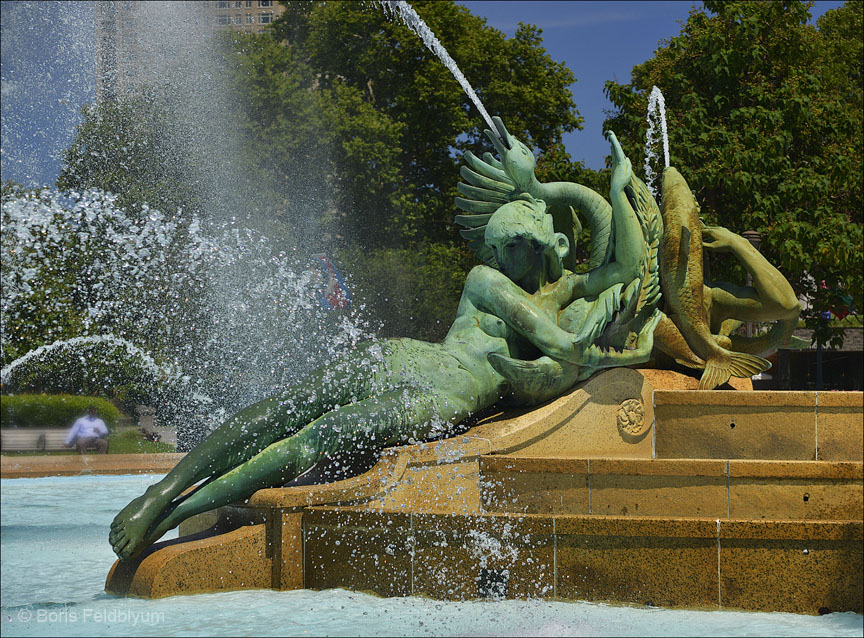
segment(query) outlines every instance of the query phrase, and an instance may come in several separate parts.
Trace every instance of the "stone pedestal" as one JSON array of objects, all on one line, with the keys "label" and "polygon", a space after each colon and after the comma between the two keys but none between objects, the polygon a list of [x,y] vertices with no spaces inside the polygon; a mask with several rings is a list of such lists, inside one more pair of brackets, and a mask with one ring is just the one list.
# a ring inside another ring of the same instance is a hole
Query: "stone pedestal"
[{"label": "stone pedestal", "polygon": [[260,490],[248,502],[189,519],[179,530],[188,537],[155,546],[135,564],[117,564],[107,579],[107,592],[149,597],[218,590],[263,587],[278,589],[345,587],[389,596],[422,595],[448,600],[501,596],[791,612],[862,611],[862,393],[847,393],[657,390],[653,381],[675,389],[690,383],[687,379],[626,369],[601,372],[557,400],[531,410],[493,414],[462,435],[441,441],[386,450],[374,468],[359,476],[331,484]]}]

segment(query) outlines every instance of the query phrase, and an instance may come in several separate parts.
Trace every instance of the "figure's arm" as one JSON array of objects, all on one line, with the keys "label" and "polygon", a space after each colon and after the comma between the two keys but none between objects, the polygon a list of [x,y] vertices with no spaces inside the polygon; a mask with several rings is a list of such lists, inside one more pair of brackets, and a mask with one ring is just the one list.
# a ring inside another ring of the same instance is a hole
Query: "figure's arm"
[{"label": "figure's arm", "polygon": [[625,191],[633,176],[631,163],[624,153],[614,133],[610,131],[607,135],[611,145],[613,170],[610,191],[614,232],[614,257],[611,262],[593,269],[576,282],[575,296],[593,296],[616,284],[626,285],[639,276],[640,267],[647,255],[647,248],[642,228]]},{"label": "figure's arm", "polygon": [[800,304],[791,286],[784,276],[757,250],[743,237],[721,227],[705,227],[703,231],[703,247],[718,252],[731,252],[752,278],[753,287],[743,287],[725,283],[715,284],[712,288],[712,305],[711,312],[712,324],[730,318],[746,321],[762,321],[791,320],[797,318],[800,312]]},{"label": "figure's arm", "polygon": [[77,420],[73,425],[66,439],[65,444],[66,446],[70,446],[77,439],[80,428],[80,420]]},{"label": "figure's arm", "polygon": [[484,266],[477,266],[470,272],[466,281],[464,293],[474,305],[478,309],[498,317],[547,355],[560,360],[577,362],[581,358],[582,348],[575,341],[574,336],[559,328],[554,319],[534,303],[522,289],[497,270]]},{"label": "figure's arm", "polygon": [[611,367],[641,364],[649,360],[654,341],[654,330],[660,320],[664,316],[659,310],[655,310],[652,316],[645,324],[639,333],[635,346],[632,350],[617,350],[611,349],[605,350],[593,345],[585,350],[584,365],[597,369]]},{"label": "figure's arm", "polygon": [[621,351],[603,350],[594,345],[586,349],[581,363],[572,363],[553,359],[545,356],[533,361],[520,360],[494,353],[488,356],[490,364],[509,382],[512,394],[517,404],[524,405],[534,405],[558,397],[577,382],[587,378],[599,368],[639,364],[648,361],[652,350],[654,329],[663,315],[658,309],[646,323],[640,332],[634,349]]}]

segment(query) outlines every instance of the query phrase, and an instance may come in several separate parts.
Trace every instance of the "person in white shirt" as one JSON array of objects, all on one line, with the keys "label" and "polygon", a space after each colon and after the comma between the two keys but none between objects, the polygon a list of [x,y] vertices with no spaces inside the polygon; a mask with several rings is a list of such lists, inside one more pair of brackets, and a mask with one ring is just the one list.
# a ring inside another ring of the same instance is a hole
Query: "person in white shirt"
[{"label": "person in white shirt", "polygon": [[97,407],[91,406],[88,411],[88,415],[82,417],[75,421],[66,440],[66,446],[71,447],[75,445],[81,454],[85,454],[88,448],[95,446],[98,453],[103,454],[107,453],[108,449],[108,430],[103,420],[97,417]]}]

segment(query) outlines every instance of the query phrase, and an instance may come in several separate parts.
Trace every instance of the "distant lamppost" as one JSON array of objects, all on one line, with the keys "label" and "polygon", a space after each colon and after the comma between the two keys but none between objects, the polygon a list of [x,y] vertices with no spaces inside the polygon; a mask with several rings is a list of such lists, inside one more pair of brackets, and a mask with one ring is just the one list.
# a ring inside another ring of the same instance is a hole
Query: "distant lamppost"
[{"label": "distant lamppost", "polygon": [[[749,241],[754,248],[758,251],[760,250],[762,236],[758,231],[752,230],[747,230],[742,233],[742,236]],[[752,337],[754,331],[752,322],[746,322],[746,334],[748,337]],[[746,278],[746,284],[748,287],[752,286],[752,277],[748,271]]]}]

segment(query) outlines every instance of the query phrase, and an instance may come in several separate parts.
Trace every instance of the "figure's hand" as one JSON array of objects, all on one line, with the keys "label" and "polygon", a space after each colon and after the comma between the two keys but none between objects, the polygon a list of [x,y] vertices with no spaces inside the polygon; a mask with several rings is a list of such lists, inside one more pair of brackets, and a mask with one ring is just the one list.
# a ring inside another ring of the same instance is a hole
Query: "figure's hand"
[{"label": "figure's hand", "polygon": [[716,252],[728,252],[734,250],[740,243],[744,238],[722,227],[717,226],[715,227],[703,227],[702,232],[702,237],[703,247]]},{"label": "figure's hand", "polygon": [[661,319],[664,315],[659,309],[655,309],[652,315],[640,332],[636,344],[635,351],[641,354],[646,354],[650,356],[651,350],[653,349],[654,335],[654,330]]},{"label": "figure's hand", "polygon": [[612,167],[611,186],[611,193],[620,193],[630,181],[632,177],[632,165],[629,159],[624,153],[613,131],[607,131],[607,138],[611,146]]},{"label": "figure's hand", "polygon": [[488,359],[493,368],[507,380],[510,386],[511,394],[508,402],[515,405],[524,406],[535,405],[556,398],[578,381],[582,370],[580,366],[561,361],[557,361],[545,356],[533,361],[515,359],[495,353],[489,353]]},{"label": "figure's hand", "polygon": [[654,342],[654,331],[661,318],[665,315],[658,309],[655,310],[638,335],[634,349],[621,350],[609,349],[604,350],[597,346],[592,346],[585,351],[583,361],[584,366],[594,368],[605,368],[610,367],[641,364],[649,360]]}]

